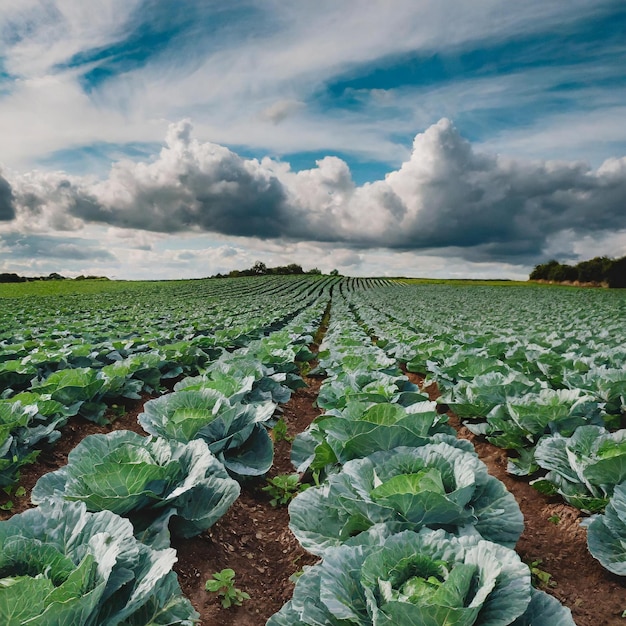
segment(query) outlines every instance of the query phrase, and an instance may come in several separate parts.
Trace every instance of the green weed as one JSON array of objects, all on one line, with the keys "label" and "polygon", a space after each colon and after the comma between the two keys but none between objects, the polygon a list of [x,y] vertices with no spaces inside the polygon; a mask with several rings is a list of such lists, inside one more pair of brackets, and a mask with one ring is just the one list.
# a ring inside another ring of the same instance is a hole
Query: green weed
[{"label": "green weed", "polygon": [[205,590],[216,593],[221,597],[221,603],[224,608],[230,608],[232,605],[241,606],[243,601],[250,599],[249,594],[235,587],[235,570],[227,568],[213,574],[213,578],[206,581]]},{"label": "green weed", "polygon": [[268,493],[271,497],[270,503],[272,507],[276,507],[280,505],[286,505],[300,492],[308,488],[309,484],[301,484],[299,474],[296,473],[292,474],[287,474],[279,475],[273,478],[267,478],[268,485],[261,489]]}]

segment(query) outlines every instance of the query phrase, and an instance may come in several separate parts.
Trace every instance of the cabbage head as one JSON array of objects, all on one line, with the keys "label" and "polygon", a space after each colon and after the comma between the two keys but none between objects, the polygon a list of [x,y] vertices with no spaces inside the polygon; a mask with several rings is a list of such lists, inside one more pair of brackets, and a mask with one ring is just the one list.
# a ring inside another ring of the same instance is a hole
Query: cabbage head
[{"label": "cabbage head", "polygon": [[[402,446],[420,446],[430,442],[433,436],[439,435],[443,438],[447,435],[452,439],[456,437],[454,430],[446,424],[447,416],[436,414],[434,402],[419,402],[406,407],[396,403],[381,403],[377,404],[350,401],[342,410],[335,409],[315,419],[305,431],[297,436],[292,447],[291,461],[300,473],[309,469],[331,471],[334,465],[343,464],[352,459],[363,458],[379,450],[387,450]],[[470,443],[467,448],[473,449]]]},{"label": "cabbage head", "polygon": [[157,547],[167,546],[169,542],[168,524],[174,534],[184,537],[194,536],[207,529],[223,516],[240,494],[240,486],[228,474],[203,441],[197,440],[184,444],[159,438],[143,437],[130,431],[120,431],[88,436],[70,452],[67,465],[56,471],[43,475],[32,490],[31,499],[35,505],[49,499],[80,501],[92,512],[107,510],[130,519],[139,538]]},{"label": "cabbage head", "polygon": [[513,548],[523,531],[523,517],[515,498],[506,489],[502,482],[488,474],[486,466],[475,454],[441,441],[416,448],[400,447],[347,462],[339,473],[330,475],[324,485],[301,492],[289,505],[290,528],[303,547],[314,554],[322,555],[330,547],[335,547],[377,523],[400,522],[404,528],[416,531],[425,526],[444,529],[455,534],[471,526],[482,538]]},{"label": "cabbage head", "polygon": [[626,481],[626,428],[612,433],[601,427],[591,425],[578,427],[570,438],[555,434],[540,441],[535,452],[535,457],[540,467],[549,470],[545,476],[531,483],[537,490],[551,495],[558,493],[570,504],[582,510],[593,513],[602,511],[608,503],[615,486]]},{"label": "cabbage head", "polygon": [[135,540],[130,522],[108,511],[89,513],[83,503],[56,501],[46,503],[0,523],[0,623],[6,626],[138,626],[176,624],[191,626],[197,622],[198,615],[187,599],[182,596],[176,575],[172,570],[177,555],[173,549],[155,550]]},{"label": "cabbage head", "polygon": [[269,401],[251,404],[231,403],[228,398],[215,389],[178,390],[149,401],[144,406],[144,412],[139,415],[139,423],[150,434],[185,443],[195,439],[202,439],[230,473],[236,476],[257,476],[265,474],[273,463],[273,445],[264,423],[270,420],[276,405]]},{"label": "cabbage head", "polygon": [[291,626],[302,624],[340,626],[473,626],[574,626],[569,609],[531,589],[529,569],[512,549],[472,536],[454,536],[440,530],[423,529],[418,532],[406,531],[390,535],[387,525],[378,525],[358,537],[357,542],[329,550],[320,564],[308,569],[298,580],[292,600],[267,622],[267,626]]}]

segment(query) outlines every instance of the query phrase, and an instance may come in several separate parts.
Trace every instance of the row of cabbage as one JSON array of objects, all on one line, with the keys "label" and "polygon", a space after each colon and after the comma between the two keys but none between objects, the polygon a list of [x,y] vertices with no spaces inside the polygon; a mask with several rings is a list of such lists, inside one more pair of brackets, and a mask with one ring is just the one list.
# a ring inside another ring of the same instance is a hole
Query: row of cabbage
[{"label": "row of cabbage", "polygon": [[[622,292],[544,290],[540,288],[470,290],[438,286],[355,294],[351,301],[361,319],[379,338],[387,353],[404,361],[409,371],[427,374],[425,385],[434,380],[443,393],[438,401],[449,406],[472,432],[485,437],[493,444],[512,451],[508,472],[533,478],[531,484],[543,494],[560,494],[568,503],[594,516],[587,522],[589,551],[610,571],[626,576],[626,361],[626,294]],[[445,325],[439,313],[446,311]],[[466,314],[470,309],[477,319]]]},{"label": "row of cabbage", "polygon": [[[18,337],[10,326],[0,343],[0,487],[15,484],[20,467],[33,461],[42,446],[52,444],[60,435],[60,429],[73,416],[78,414],[98,423],[107,423],[106,408],[115,402],[139,398],[142,392],[159,393],[163,380],[186,375],[196,375],[221,355],[251,342],[287,324],[330,289],[334,279],[277,281],[268,278],[268,294],[259,299],[258,284],[243,280],[251,288],[247,295],[226,282],[222,291],[214,288],[206,302],[199,296],[192,298],[176,314],[168,313],[170,300],[144,301],[140,310],[133,304],[132,315],[137,317],[135,330],[129,335],[121,322],[127,314],[125,303],[117,309],[109,308],[105,314],[117,324],[104,331],[98,329],[103,317],[99,311],[89,319],[72,321],[71,317],[95,302],[88,298],[64,305],[66,314],[54,317],[39,299],[24,298],[18,302],[30,311],[39,310],[39,327],[47,327],[47,335],[25,328]],[[184,300],[188,294],[183,290],[180,294],[167,285],[167,292]],[[6,310],[17,301],[0,301]],[[166,329],[160,328],[164,318],[173,325]],[[219,315],[212,309],[213,301],[219,302]],[[266,284],[266,279],[258,279],[261,285]]]},{"label": "row of cabbage", "polygon": [[[269,278],[247,283],[249,290],[242,292],[230,283],[217,281],[207,294],[202,288],[203,281],[197,281],[197,291],[192,297],[184,286],[164,284],[160,297],[147,287],[136,293],[136,287],[127,294],[133,303],[120,302],[119,291],[105,308],[100,303],[102,295],[72,299],[67,297],[45,298],[0,299],[0,317],[3,323],[0,338],[0,395],[9,396],[47,382],[51,374],[68,370],[97,370],[108,387],[123,384],[118,380],[124,371],[150,388],[158,388],[161,379],[192,373],[223,350],[236,348],[281,327],[314,300],[332,279],[279,281]],[[24,325],[15,328],[16,318]],[[172,300],[183,302],[172,306]],[[61,310],[53,310],[64,302]]]},{"label": "row of cabbage", "polygon": [[67,624],[145,626],[149,624],[179,624],[190,626],[199,617],[187,599],[182,596],[173,568],[177,553],[170,547],[170,534],[189,538],[211,527],[228,509],[240,494],[239,479],[267,472],[272,462],[272,443],[266,431],[277,403],[287,401],[293,388],[302,383],[295,362],[311,358],[308,348],[323,315],[327,299],[321,296],[310,308],[296,317],[287,327],[232,353],[225,353],[195,377],[180,380],[174,392],[148,402],[138,420],[151,436],[146,438],[128,430],[87,437],[70,453],[67,466],[40,477],[30,497],[38,507],[0,524],[2,579],[0,583],[0,621],[8,626]]},{"label": "row of cabbage", "polygon": [[319,484],[299,494],[289,505],[290,528],[305,549],[321,557],[321,563],[306,569],[297,582],[292,599],[267,622],[268,626],[408,624],[431,626],[446,624],[572,626],[571,613],[555,599],[531,587],[530,571],[513,549],[523,529],[523,519],[517,503],[501,482],[490,476],[469,442],[457,439],[446,418],[399,370],[397,362],[376,345],[355,319],[342,295],[333,299],[331,323],[319,353],[319,369],[328,375],[319,392],[318,405],[325,411],[293,442],[292,459],[299,472],[308,472]]}]

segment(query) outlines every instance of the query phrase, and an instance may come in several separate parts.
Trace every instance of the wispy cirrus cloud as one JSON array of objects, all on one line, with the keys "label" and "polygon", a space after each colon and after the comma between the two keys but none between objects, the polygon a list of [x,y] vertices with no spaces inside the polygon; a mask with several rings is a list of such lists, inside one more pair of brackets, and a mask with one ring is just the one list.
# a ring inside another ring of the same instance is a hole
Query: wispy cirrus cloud
[{"label": "wispy cirrus cloud", "polygon": [[[512,8],[497,0],[468,3],[395,2],[393,12],[386,5],[349,2],[294,3],[242,1],[223,5],[187,0],[174,5],[160,0],[107,0],[92,7],[76,0],[32,0],[6,3],[0,13],[3,64],[9,74],[7,95],[0,99],[0,130],[4,138],[3,161],[13,168],[41,161],[44,155],[101,142],[131,143],[160,141],[168,120],[193,117],[200,138],[278,155],[300,151],[339,151],[398,164],[407,150],[402,138],[446,115],[456,120],[465,134],[482,141],[503,129],[496,122],[489,132],[489,120],[497,120],[514,101],[502,90],[485,105],[479,120],[472,100],[480,99],[488,76],[493,84],[515,75],[518,86],[534,85],[533,71],[542,64],[550,63],[552,82],[508,112],[510,127],[524,111],[539,110],[548,90],[558,84],[560,73],[586,59],[591,69],[623,66],[624,52],[612,51],[606,27],[591,40],[590,22],[620,23],[622,12],[617,2],[574,0],[566,6],[534,0]],[[380,98],[367,99],[354,108],[349,94],[360,89],[379,95],[388,90],[387,115],[381,112]],[[427,107],[422,104],[424,93],[445,87],[451,99],[433,92]],[[481,126],[479,138],[474,132],[475,121]],[[464,111],[474,112],[474,118],[463,118]],[[414,93],[403,100],[400,93]]]}]

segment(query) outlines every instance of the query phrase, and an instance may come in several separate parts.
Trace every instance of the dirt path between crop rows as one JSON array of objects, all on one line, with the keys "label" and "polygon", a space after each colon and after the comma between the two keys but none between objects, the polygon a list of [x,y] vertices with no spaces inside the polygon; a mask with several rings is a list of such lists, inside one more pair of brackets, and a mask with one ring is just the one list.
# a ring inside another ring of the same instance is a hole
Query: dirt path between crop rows
[{"label": "dirt path between crop rows", "polygon": [[[571,609],[576,626],[626,626],[626,618],[621,616],[626,609],[626,580],[607,571],[590,555],[587,546],[585,529],[579,525],[584,514],[557,498],[544,496],[531,487],[525,479],[513,477],[506,472],[507,462],[507,453],[471,433],[452,412],[448,411],[450,424],[457,430],[458,436],[472,442],[479,456],[487,466],[489,473],[501,480],[516,499],[524,515],[525,529],[515,549],[527,564],[535,563],[538,569],[550,575],[548,583],[540,586]],[[440,395],[434,384],[424,389],[432,401]],[[421,387],[424,377],[408,373],[409,378]]]}]

